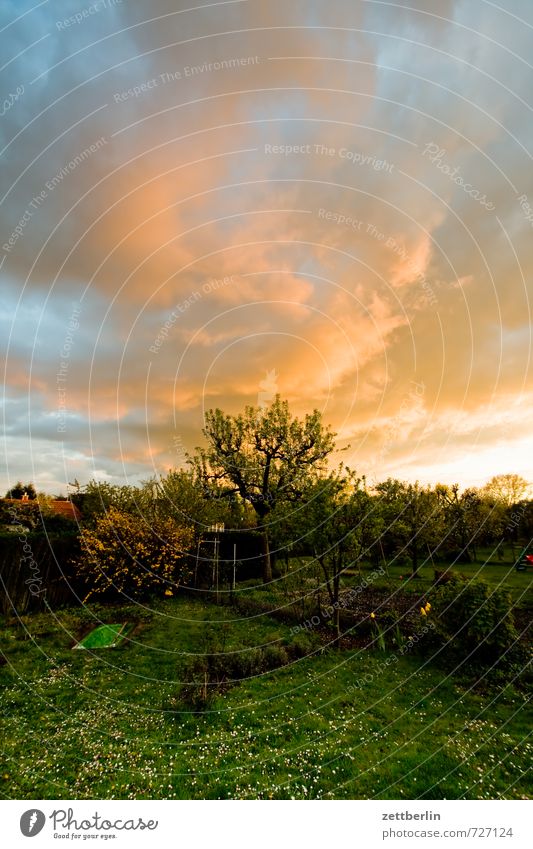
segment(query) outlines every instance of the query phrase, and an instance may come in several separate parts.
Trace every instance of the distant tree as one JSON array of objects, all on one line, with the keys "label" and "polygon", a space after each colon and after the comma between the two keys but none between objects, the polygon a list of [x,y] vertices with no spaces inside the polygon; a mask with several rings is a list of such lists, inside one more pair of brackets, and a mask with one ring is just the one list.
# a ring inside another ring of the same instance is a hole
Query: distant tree
[{"label": "distant tree", "polygon": [[507,507],[510,507],[522,500],[526,494],[529,488],[529,483],[521,476],[517,474],[501,474],[492,477],[483,488],[482,492],[485,496],[503,504]]},{"label": "distant tree", "polygon": [[438,547],[442,540],[443,531],[442,514],[437,496],[430,486],[423,487],[417,482],[413,484],[390,478],[376,485],[375,489],[380,503],[380,508],[385,524],[383,539],[389,550],[393,548],[399,554],[405,552],[411,559],[413,577],[417,577],[421,558]]},{"label": "distant tree", "polygon": [[269,541],[269,515],[281,501],[300,502],[311,476],[326,468],[326,460],[334,448],[334,434],[322,424],[320,411],[316,410],[301,420],[292,416],[287,402],[278,395],[268,408],[247,406],[243,413],[235,417],[217,409],[206,412],[203,433],[207,440],[207,448],[197,448],[195,456],[188,458],[199,481],[216,485],[224,496],[238,495],[254,509],[264,541],[264,559],[263,578],[265,582],[271,581],[272,573]]},{"label": "distant tree", "polygon": [[29,483],[25,485],[19,480],[15,485],[15,486],[8,490],[5,497],[9,499],[22,499],[25,493],[27,495],[29,500],[37,500],[37,493],[33,484]]},{"label": "distant tree", "polygon": [[348,569],[358,565],[363,556],[368,556],[369,549],[379,536],[381,529],[381,521],[375,504],[364,487],[364,480],[347,468],[330,473],[327,477],[317,479],[308,495],[305,509],[302,513],[304,522],[309,527],[305,537],[310,542],[314,557],[321,567],[333,613],[332,618],[335,631],[334,645],[338,646],[340,639],[340,593],[342,576]]},{"label": "distant tree", "polygon": [[533,540],[533,500],[525,499],[512,507],[507,509],[505,518],[504,533],[505,537],[512,542],[524,544],[530,546]]},{"label": "distant tree", "polygon": [[41,510],[51,510],[53,505],[54,497],[50,495],[40,491],[37,495],[37,501]]},{"label": "distant tree", "polygon": [[490,539],[496,525],[497,517],[483,498],[480,492],[474,488],[469,488],[460,493],[459,484],[448,485],[436,484],[435,491],[443,510],[445,527],[445,532],[443,536],[443,549],[451,549],[464,561],[469,561],[476,556],[475,545],[480,541]]}]

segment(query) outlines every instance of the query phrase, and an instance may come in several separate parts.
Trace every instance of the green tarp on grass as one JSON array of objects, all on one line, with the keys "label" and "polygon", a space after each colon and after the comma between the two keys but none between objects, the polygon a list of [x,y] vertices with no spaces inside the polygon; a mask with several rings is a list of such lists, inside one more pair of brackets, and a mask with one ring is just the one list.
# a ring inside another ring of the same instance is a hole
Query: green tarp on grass
[{"label": "green tarp on grass", "polygon": [[114,647],[118,645],[123,641],[131,626],[126,623],[122,624],[104,624],[97,627],[76,644],[73,649],[84,649],[107,648]]}]

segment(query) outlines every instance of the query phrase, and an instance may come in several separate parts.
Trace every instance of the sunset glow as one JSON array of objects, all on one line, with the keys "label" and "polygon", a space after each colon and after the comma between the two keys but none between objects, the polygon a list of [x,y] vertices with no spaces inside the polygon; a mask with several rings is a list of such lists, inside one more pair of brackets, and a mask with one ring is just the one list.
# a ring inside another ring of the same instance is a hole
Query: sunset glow
[{"label": "sunset glow", "polygon": [[96,1],[85,14],[69,3],[32,5],[11,0],[2,5],[2,24],[9,34],[2,77],[1,321],[4,346],[4,490],[20,479],[34,481],[39,491],[64,492],[73,478],[136,482],[185,463],[185,453],[200,444],[204,410],[218,406],[231,414],[280,394],[300,416],[317,406],[348,449],[343,459],[367,477],[482,485],[490,476],[513,471],[533,481],[530,293],[533,264],[533,170],[531,166],[532,6],[524,0],[499,5],[452,0],[412,1],[409,7],[358,0],[322,2],[235,0],[190,8],[190,3]]}]

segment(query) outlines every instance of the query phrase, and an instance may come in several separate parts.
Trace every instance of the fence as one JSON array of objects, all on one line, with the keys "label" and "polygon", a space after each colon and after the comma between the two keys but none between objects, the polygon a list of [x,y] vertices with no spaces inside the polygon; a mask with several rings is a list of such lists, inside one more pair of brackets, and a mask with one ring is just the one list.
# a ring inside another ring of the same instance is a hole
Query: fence
[{"label": "fence", "polygon": [[77,534],[48,535],[41,533],[10,532],[0,535],[0,588],[1,594],[0,605],[3,615],[22,614],[28,611],[41,609],[45,602],[52,608],[68,603],[76,603],[76,587],[72,585],[73,573],[68,563],[77,551]]}]

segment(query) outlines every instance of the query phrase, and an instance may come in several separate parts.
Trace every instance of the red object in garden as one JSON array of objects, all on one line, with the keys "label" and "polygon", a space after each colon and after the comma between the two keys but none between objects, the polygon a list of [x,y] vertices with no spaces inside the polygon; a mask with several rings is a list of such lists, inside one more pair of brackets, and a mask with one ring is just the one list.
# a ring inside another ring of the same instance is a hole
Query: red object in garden
[{"label": "red object in garden", "polygon": [[533,564],[533,554],[531,555],[526,555],[526,559],[529,563]]}]

